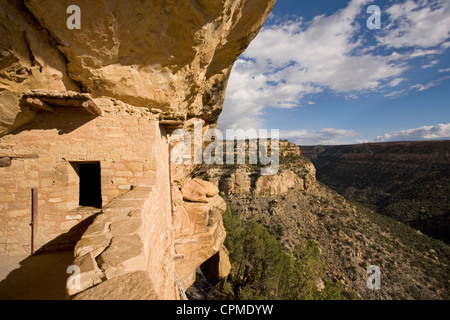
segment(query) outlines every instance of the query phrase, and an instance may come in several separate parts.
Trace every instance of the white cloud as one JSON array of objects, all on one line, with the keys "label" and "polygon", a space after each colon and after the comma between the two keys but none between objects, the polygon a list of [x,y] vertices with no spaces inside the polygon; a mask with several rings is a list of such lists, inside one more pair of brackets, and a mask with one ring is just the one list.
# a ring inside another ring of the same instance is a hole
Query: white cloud
[{"label": "white cloud", "polygon": [[426,126],[405,130],[390,132],[376,138],[372,140],[368,139],[360,139],[354,140],[350,138],[360,135],[360,134],[352,130],[330,128],[326,128],[319,131],[307,130],[280,130],[280,139],[286,139],[298,145],[333,145],[358,143],[379,142],[407,141],[430,140],[441,140],[450,139],[450,123],[445,124],[440,124],[433,126]]},{"label": "white cloud", "polygon": [[297,130],[280,130],[280,139],[286,139],[296,144],[301,145],[334,145],[339,144],[350,143],[347,141],[343,141],[342,139],[353,137],[359,134],[352,130],[342,129],[329,128],[325,128],[319,131]]},{"label": "white cloud", "polygon": [[450,72],[450,68],[444,68],[446,69],[441,69],[437,72],[441,73],[445,73]]},{"label": "white cloud", "polygon": [[429,82],[424,84],[416,84],[409,87],[410,90],[424,91],[429,89],[441,83],[441,82],[450,78],[450,76],[445,76],[443,77]]},{"label": "white cloud", "polygon": [[431,140],[450,139],[450,123],[445,124],[440,124],[433,126],[425,126],[418,128],[411,129],[398,131],[387,133],[382,136],[377,137],[375,141],[379,142],[400,141],[426,140]]},{"label": "white cloud", "polygon": [[[417,92],[425,91],[440,84],[443,81],[450,79],[450,76],[443,76],[443,77],[430,81],[426,83],[421,83],[415,84],[400,90],[391,91],[391,92],[384,94],[385,97],[396,98],[405,95],[409,94],[410,92],[419,91]],[[442,69],[438,71],[440,72],[450,72],[450,68],[448,69]]]},{"label": "white cloud", "polygon": [[375,89],[383,83],[399,77],[407,68],[401,63],[392,62],[392,57],[375,56],[369,53],[361,54],[352,54],[352,52],[364,50],[360,40],[354,40],[361,27],[355,22],[369,0],[352,0],[347,7],[330,16],[321,15],[316,17],[306,25],[301,20],[285,21],[277,25],[263,28],[233,69],[228,86],[224,110],[220,118],[221,128],[250,127],[257,128],[264,123],[264,109],[269,107],[280,108],[291,108],[302,105],[301,99],[307,95],[321,92],[327,88],[339,93],[349,93]]},{"label": "white cloud", "polygon": [[384,94],[384,97],[396,98],[401,96],[407,93],[409,91],[405,89],[401,89],[403,90],[398,90],[392,91],[388,93]]},{"label": "white cloud", "polygon": [[424,56],[431,55],[439,54],[441,52],[437,50],[425,50],[417,49],[412,53],[411,52],[410,57],[413,58],[420,57]]},{"label": "white cloud", "polygon": [[438,62],[439,64],[439,60],[433,60],[431,61],[427,64],[422,66],[421,68],[424,69],[430,68],[437,64]]},{"label": "white cloud", "polygon": [[402,78],[396,78],[392,80],[388,85],[388,86],[393,87],[397,86],[406,79]]},{"label": "white cloud", "polygon": [[383,35],[378,37],[378,41],[382,44],[394,48],[401,48],[410,47],[429,48],[439,45],[447,40],[450,35],[450,1],[446,0],[422,0],[418,1],[408,0],[401,3],[394,4],[386,10],[389,17],[389,21],[387,26],[383,28]]},{"label": "white cloud", "polygon": [[[264,27],[235,65],[230,78],[223,112],[220,118],[220,125],[223,129],[230,128],[262,128],[265,124],[265,111],[269,108],[292,108],[311,104],[309,95],[329,90],[338,94],[343,94],[348,98],[355,98],[368,91],[381,91],[385,96],[394,97],[416,90],[427,90],[441,81],[405,87],[407,80],[404,75],[405,71],[417,66],[413,59],[435,56],[442,53],[449,47],[450,23],[450,0],[409,0],[390,6],[385,12],[387,22],[378,33],[376,45],[367,46],[363,29],[367,27],[358,23],[366,8],[372,1],[368,0],[351,0],[346,7],[329,16],[321,15],[306,23],[302,18],[276,23],[279,19],[273,13],[270,19],[272,25]],[[435,59],[422,66],[425,69],[437,64],[439,60]],[[392,93],[392,87],[405,86]],[[380,48],[389,49],[384,54],[380,54]]]},{"label": "white cloud", "polygon": [[399,65],[394,65],[385,57],[368,54],[351,54],[362,49],[361,41],[353,39],[359,32],[361,27],[354,21],[360,16],[364,6],[368,1],[354,0],[345,8],[330,16],[316,16],[306,29],[302,29],[302,23],[292,22],[264,29],[244,54],[245,57],[256,59],[254,71],[271,72],[270,77],[279,81],[284,80],[288,84],[310,84],[314,86],[326,87],[337,92],[347,92],[356,90],[373,89],[379,86],[382,81],[401,74],[405,69]]}]

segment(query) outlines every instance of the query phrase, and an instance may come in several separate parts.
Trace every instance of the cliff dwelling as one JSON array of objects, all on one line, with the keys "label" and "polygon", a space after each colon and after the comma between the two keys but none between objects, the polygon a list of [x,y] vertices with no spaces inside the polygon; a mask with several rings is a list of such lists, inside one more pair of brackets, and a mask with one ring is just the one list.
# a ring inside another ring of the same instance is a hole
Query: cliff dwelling
[{"label": "cliff dwelling", "polygon": [[[1,216],[2,255],[17,255],[66,250],[75,250],[75,264],[80,266],[82,274],[82,288],[68,291],[73,294],[88,288],[103,281],[136,271],[148,271],[138,276],[149,276],[154,271],[154,265],[173,267],[166,272],[174,273],[172,260],[183,266],[184,255],[175,253],[174,242],[172,197],[169,176],[169,144],[168,133],[185,122],[180,115],[163,114],[160,110],[150,110],[134,107],[112,99],[93,99],[88,95],[81,95],[71,92],[45,91],[24,94],[22,108],[39,109],[33,121],[15,130],[1,139],[1,157],[9,161],[2,161],[1,175],[2,205],[7,214]],[[206,244],[195,239],[196,235],[211,233],[212,248],[200,260],[205,260],[220,248],[224,233],[218,220],[211,224],[209,219],[201,231],[184,226],[183,234],[195,237],[186,241],[190,247]],[[159,278],[166,283],[158,283],[152,295],[176,295],[173,278],[156,274],[153,279],[151,288],[155,286],[155,279]],[[196,206],[207,218],[210,213],[223,209],[223,200],[216,195],[213,202]],[[187,279],[183,271],[178,271],[186,286],[193,280],[192,273]],[[191,259],[188,264],[200,264],[199,258]],[[178,252],[182,252],[183,243],[178,243]],[[211,199],[219,190],[208,193]],[[178,238],[184,239],[178,229]]]},{"label": "cliff dwelling", "polygon": [[[93,100],[80,100],[77,95],[58,92],[46,92],[39,95],[34,94],[34,100],[40,101],[47,108],[39,113],[33,122],[18,129],[1,140],[2,158],[11,159],[9,165],[2,168],[3,204],[15,208],[9,214],[2,225],[5,234],[10,234],[12,230],[23,230],[21,235],[8,236],[2,248],[3,254],[18,254],[32,251],[26,226],[30,217],[25,215],[30,203],[31,189],[38,190],[39,224],[39,243],[34,244],[38,247],[44,246],[50,240],[65,233],[97,210],[85,211],[81,216],[75,212],[81,207],[99,208],[121,194],[130,190],[133,185],[144,184],[155,184],[158,156],[152,150],[157,148],[156,143],[151,143],[159,130],[157,115],[140,111],[139,116],[130,115],[125,107],[114,106],[113,100],[104,102],[104,116],[98,116],[100,109],[96,106],[96,112],[91,112],[82,107],[82,103],[93,104]],[[26,94],[24,108],[35,108],[36,103],[29,104]],[[142,138],[145,134],[148,143]]]},{"label": "cliff dwelling", "polygon": [[[39,255],[43,253],[68,251],[73,257],[70,270],[79,270],[79,278],[65,289],[68,297],[78,299],[182,299],[182,290],[192,285],[199,267],[213,256],[217,258],[208,266],[218,278],[225,277],[229,269],[224,241],[225,235],[222,218],[226,205],[216,185],[191,177],[196,165],[175,166],[170,164],[171,134],[176,128],[193,129],[193,123],[200,121],[204,130],[216,126],[223,104],[226,85],[234,62],[258,33],[275,2],[255,0],[215,2],[169,1],[134,1],[133,5],[123,2],[104,2],[93,10],[90,1],[27,1],[0,2],[0,257]],[[74,4],[81,8],[81,31],[66,28],[67,7]],[[21,262],[23,269],[28,258]]]}]

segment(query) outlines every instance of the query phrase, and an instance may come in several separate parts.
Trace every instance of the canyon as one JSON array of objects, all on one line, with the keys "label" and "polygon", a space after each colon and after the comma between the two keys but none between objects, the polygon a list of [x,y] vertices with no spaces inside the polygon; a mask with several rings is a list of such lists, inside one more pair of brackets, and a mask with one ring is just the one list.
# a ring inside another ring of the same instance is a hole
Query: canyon
[{"label": "canyon", "polygon": [[[227,166],[205,165],[195,175],[218,185],[222,196],[226,201],[232,216],[240,215],[242,227],[252,222],[262,225],[290,254],[312,242],[320,253],[320,264],[315,267],[325,270],[320,276],[311,271],[305,277],[315,279],[315,288],[319,293],[331,283],[341,286],[343,291],[339,299],[389,300],[430,299],[448,299],[450,291],[447,273],[450,255],[450,247],[444,242],[383,214],[375,208],[345,197],[319,180],[321,167],[308,159],[315,150],[329,150],[324,159],[344,162],[346,171],[341,176],[357,181],[367,167],[379,159],[367,154],[355,158],[359,161],[364,157],[364,163],[359,167],[345,158],[334,157],[342,150],[348,150],[348,147],[338,146],[299,147],[287,141],[280,141],[280,169],[277,175],[267,177],[261,175],[258,166],[242,165]],[[391,157],[401,159],[406,158],[424,171],[432,168],[429,164],[425,165],[406,152],[401,155],[411,145],[415,146],[415,152],[432,154],[433,162],[442,163],[449,160],[444,146],[449,142],[423,142],[419,143],[402,143],[376,147],[381,148],[399,148],[403,150]],[[372,290],[367,287],[368,276],[367,271],[370,266],[377,266],[381,271],[381,290]],[[201,298],[236,298],[235,294],[226,289],[218,292],[214,287]],[[397,190],[409,181],[398,176]],[[238,222],[226,223],[232,235]],[[250,287],[251,292],[257,292],[259,284],[254,282]],[[352,148],[370,150],[371,146],[352,146]],[[233,246],[235,239],[229,239],[230,249],[241,250]],[[239,261],[230,260],[236,272]],[[449,175],[441,171],[441,181]],[[336,166],[335,174],[339,174],[342,167]],[[329,172],[333,172],[334,167],[330,165]],[[392,172],[403,173],[396,168]]]},{"label": "canyon", "polygon": [[316,168],[318,180],[330,187],[349,199],[374,206],[378,211],[397,220],[408,224],[424,233],[449,243],[450,225],[450,183],[449,179],[450,165],[450,141],[411,141],[405,142],[377,143],[354,145],[330,146],[301,146],[303,154],[313,162]]}]

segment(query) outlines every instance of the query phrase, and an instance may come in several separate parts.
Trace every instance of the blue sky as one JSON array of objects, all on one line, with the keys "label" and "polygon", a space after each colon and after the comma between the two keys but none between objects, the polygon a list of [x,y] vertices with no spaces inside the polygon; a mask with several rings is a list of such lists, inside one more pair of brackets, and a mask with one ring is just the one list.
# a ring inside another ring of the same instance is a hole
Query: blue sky
[{"label": "blue sky", "polygon": [[[378,1],[356,0],[323,0],[309,1],[279,0],[259,34],[235,64],[229,81],[223,113],[219,120],[220,129],[280,129],[281,137],[299,144],[340,144],[384,141],[450,139],[450,0],[388,0]],[[369,5],[378,5],[381,10],[381,30],[368,29],[366,22],[371,15],[366,12]]]}]

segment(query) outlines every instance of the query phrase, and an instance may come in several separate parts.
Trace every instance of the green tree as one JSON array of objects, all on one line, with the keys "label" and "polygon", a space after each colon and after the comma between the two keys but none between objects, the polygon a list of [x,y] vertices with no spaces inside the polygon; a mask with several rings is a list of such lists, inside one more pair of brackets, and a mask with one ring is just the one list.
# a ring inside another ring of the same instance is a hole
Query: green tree
[{"label": "green tree", "polygon": [[[232,210],[228,207],[223,217],[227,235],[225,245],[229,249],[232,268],[229,280],[231,285],[226,287],[231,291],[235,299],[250,300],[266,299],[281,300],[314,299],[342,299],[342,288],[337,284],[326,278],[323,265],[320,256],[320,251],[313,241],[309,241],[305,247],[296,247],[293,253],[287,252],[283,246],[268,231],[264,226],[254,221],[242,222],[240,209]],[[319,291],[317,283],[324,281],[325,289]]]}]

